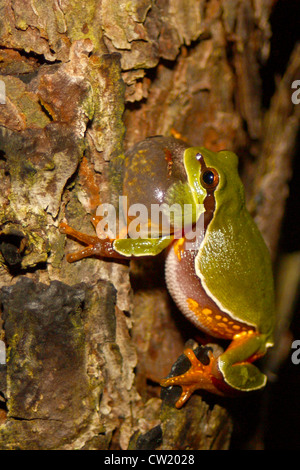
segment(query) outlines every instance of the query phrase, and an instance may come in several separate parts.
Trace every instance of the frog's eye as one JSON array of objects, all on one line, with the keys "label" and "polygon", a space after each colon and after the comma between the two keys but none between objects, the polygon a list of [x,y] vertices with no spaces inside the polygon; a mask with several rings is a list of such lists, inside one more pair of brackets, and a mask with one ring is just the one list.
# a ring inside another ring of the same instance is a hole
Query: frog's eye
[{"label": "frog's eye", "polygon": [[201,182],[204,188],[205,187],[207,189],[214,189],[218,184],[219,180],[219,176],[216,170],[212,168],[207,168],[202,172],[201,177]]}]

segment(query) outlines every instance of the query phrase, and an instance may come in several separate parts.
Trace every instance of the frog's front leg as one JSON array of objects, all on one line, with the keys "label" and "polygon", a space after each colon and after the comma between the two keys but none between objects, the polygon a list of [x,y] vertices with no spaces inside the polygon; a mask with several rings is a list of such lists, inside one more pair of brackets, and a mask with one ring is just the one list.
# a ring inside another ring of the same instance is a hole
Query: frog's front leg
[{"label": "frog's front leg", "polygon": [[215,393],[221,395],[236,391],[246,391],[259,389],[265,386],[266,382],[266,378],[252,362],[264,355],[266,351],[265,336],[251,330],[235,335],[228,348],[216,358],[210,353],[210,361],[208,365],[203,365],[196,357],[192,349],[186,349],[184,352],[192,364],[190,368],[185,374],[165,379],[160,383],[164,387],[179,385],[182,387],[182,393],[175,406],[179,408],[184,404],[195,390],[200,389]]},{"label": "frog's front leg", "polygon": [[173,240],[174,236],[169,236],[153,239],[143,239],[139,238],[135,239],[125,238],[111,239],[107,238],[101,239],[96,236],[91,236],[78,231],[74,229],[65,223],[60,223],[60,232],[65,234],[87,245],[84,249],[67,255],[67,262],[73,262],[87,257],[96,256],[105,258],[120,259],[125,259],[134,256],[155,256],[165,249]]},{"label": "frog's front leg", "polygon": [[108,239],[101,239],[96,236],[87,235],[74,229],[65,223],[61,223],[59,228],[61,232],[88,246],[76,252],[67,254],[66,258],[69,263],[74,262],[87,257],[95,256],[115,258],[123,258],[125,257],[118,253],[113,249],[113,240]]}]

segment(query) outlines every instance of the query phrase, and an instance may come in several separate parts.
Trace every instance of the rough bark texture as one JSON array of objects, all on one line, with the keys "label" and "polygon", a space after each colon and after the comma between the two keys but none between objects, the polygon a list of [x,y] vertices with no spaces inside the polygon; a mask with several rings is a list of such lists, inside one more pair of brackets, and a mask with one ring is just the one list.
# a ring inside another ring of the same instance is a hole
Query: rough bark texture
[{"label": "rough bark texture", "polygon": [[[207,0],[86,0],[0,0],[0,78],[5,85],[6,103],[0,105],[0,263],[1,337],[6,343],[7,363],[0,366],[0,449],[225,449],[229,447],[232,428],[232,418],[226,400],[194,395],[182,410],[173,408],[174,398],[165,393],[163,405],[160,396],[159,380],[168,374],[188,338],[197,338],[197,333],[177,312],[165,289],[163,275],[163,258],[131,264],[131,279],[128,263],[86,259],[71,265],[66,262],[65,254],[79,246],[59,233],[58,226],[63,219],[82,232],[94,234],[90,220],[100,202],[116,202],[121,188],[121,169],[124,150],[148,135],[179,133],[189,142],[215,150],[229,148],[242,155],[242,173],[252,210],[275,258],[291,167],[292,152],[299,123],[299,112],[290,100],[290,85],[299,70],[299,50],[295,50],[285,76],[279,85],[267,116],[262,108],[260,65],[268,59],[270,35],[269,18],[274,1]],[[272,210],[275,202],[281,205],[275,218]]]}]

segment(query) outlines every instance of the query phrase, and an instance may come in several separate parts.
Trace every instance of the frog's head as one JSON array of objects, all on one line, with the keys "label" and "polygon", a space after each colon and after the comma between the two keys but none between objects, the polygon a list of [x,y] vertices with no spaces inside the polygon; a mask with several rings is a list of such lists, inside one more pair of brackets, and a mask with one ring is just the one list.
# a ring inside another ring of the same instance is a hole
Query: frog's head
[{"label": "frog's head", "polygon": [[200,204],[204,203],[205,198],[209,195],[213,196],[218,209],[226,205],[226,211],[231,213],[239,209],[245,202],[244,189],[238,173],[238,157],[232,152],[225,150],[218,152],[214,152],[202,147],[191,147],[185,151],[184,158],[185,167],[189,183]]}]

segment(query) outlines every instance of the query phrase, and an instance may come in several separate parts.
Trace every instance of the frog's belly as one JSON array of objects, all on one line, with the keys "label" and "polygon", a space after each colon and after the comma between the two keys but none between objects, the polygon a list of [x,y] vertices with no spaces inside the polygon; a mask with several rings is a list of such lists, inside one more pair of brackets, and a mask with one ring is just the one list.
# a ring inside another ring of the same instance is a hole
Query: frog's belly
[{"label": "frog's belly", "polygon": [[226,339],[231,339],[237,334],[252,328],[231,318],[228,314],[223,312],[210,297],[203,287],[200,280],[195,273],[195,259],[198,249],[190,245],[190,249],[184,249],[186,245],[183,239],[174,242],[171,246],[167,255],[165,269],[165,276],[168,289],[173,299],[182,313],[200,329],[216,337]]}]

